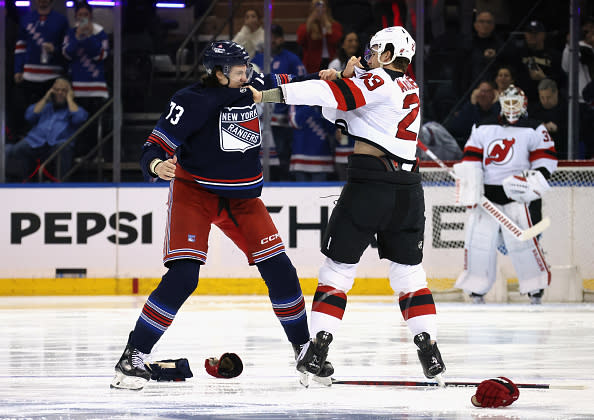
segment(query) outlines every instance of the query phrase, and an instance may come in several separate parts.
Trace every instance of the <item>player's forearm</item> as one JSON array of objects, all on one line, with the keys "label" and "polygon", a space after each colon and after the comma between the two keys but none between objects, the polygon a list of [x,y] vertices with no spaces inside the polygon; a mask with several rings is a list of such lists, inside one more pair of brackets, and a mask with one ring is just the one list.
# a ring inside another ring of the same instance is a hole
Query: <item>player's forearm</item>
[{"label": "player's forearm", "polygon": [[337,107],[337,102],[329,85],[329,82],[318,80],[309,80],[303,82],[286,84],[281,87],[285,103],[293,105],[302,105],[319,106],[335,108]]}]

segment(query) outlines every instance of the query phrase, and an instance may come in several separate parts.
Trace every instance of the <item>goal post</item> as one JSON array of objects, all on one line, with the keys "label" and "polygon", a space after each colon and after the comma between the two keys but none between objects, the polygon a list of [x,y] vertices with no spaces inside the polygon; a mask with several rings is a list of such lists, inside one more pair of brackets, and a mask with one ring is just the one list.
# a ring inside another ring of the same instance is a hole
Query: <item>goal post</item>
[{"label": "goal post", "polygon": [[[594,210],[594,161],[560,161],[558,170],[554,172],[549,182],[552,188],[543,198],[543,217],[549,217],[552,225],[541,235],[541,243],[552,274],[551,284],[545,293],[544,302],[573,302],[594,300],[594,225],[591,214]],[[468,218],[466,207],[455,205],[455,188],[454,181],[443,168],[432,162],[422,162],[421,168],[426,202],[426,226],[424,263],[430,286],[438,298],[458,300],[464,298],[460,290],[454,288],[455,280],[463,269],[465,224]],[[498,253],[498,271],[508,293],[501,293],[501,284],[498,292],[487,296],[490,301],[527,301],[527,297],[520,297],[517,291],[517,279],[510,258]],[[454,162],[445,162],[450,168]]]}]

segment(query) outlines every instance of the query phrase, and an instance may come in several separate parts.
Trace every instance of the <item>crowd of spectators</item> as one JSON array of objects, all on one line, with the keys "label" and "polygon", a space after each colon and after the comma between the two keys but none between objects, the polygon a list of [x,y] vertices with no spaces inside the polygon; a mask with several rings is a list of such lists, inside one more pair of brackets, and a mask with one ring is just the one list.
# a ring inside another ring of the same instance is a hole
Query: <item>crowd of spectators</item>
[{"label": "crowd of spectators", "polygon": [[[441,138],[451,146],[451,137],[462,150],[474,123],[499,114],[498,95],[511,84],[519,86],[528,96],[529,116],[543,121],[554,140],[561,160],[568,157],[567,127],[569,51],[569,11],[555,6],[555,1],[542,0],[536,8],[509,1],[439,0],[432,2],[426,13],[424,58],[425,66],[423,123],[433,123],[424,132],[437,142]],[[104,65],[109,49],[108,37],[102,27],[93,21],[93,10],[84,0],[75,2],[75,20],[70,26],[66,17],[52,9],[53,0],[34,0],[32,11],[19,17],[13,7],[7,6],[7,42],[13,44],[15,55],[9,54],[7,64],[15,68],[6,88],[12,102],[7,111],[8,143],[15,143],[25,138],[33,126],[25,117],[25,110],[47,96],[57,78],[65,76],[70,80],[77,105],[92,115],[110,95]],[[306,18],[291,37],[295,42],[287,49],[283,27],[272,25],[271,72],[295,74],[311,73],[326,68],[342,69],[350,56],[362,56],[370,36],[383,26],[402,25],[413,35],[416,30],[416,2],[412,0],[311,0]],[[347,156],[352,152],[353,139],[325,124],[318,109],[304,109],[276,104],[272,113],[272,130],[274,142],[271,152],[272,180],[342,180]],[[585,17],[594,13],[594,7],[585,2],[582,6],[578,77],[580,130],[577,158],[594,158],[594,18]],[[233,39],[247,49],[256,66],[262,66],[264,34],[260,10],[251,8],[243,11],[243,25]],[[75,155],[87,152],[96,138],[96,127],[92,125],[76,144]],[[408,72],[414,78],[416,55]],[[305,147],[308,141],[317,147]]]},{"label": "crowd of spectators", "polygon": [[[105,75],[104,63],[109,48],[107,35],[101,26],[93,21],[92,7],[85,0],[75,1],[74,26],[70,27],[67,17],[53,9],[53,0],[34,0],[32,10],[21,16],[14,14],[16,25],[8,27],[8,32],[14,34],[14,54],[8,54],[14,69],[6,68],[6,74],[13,77],[8,80],[9,103],[7,115],[8,142],[6,147],[7,177],[8,181],[21,181],[31,178],[45,159],[74,133],[78,127],[86,121],[89,115],[99,109],[110,94]],[[60,154],[60,173],[54,175],[48,170],[45,174],[50,180],[63,176],[71,166],[75,154],[84,154],[91,146],[94,132],[91,130],[68,144]]]}]

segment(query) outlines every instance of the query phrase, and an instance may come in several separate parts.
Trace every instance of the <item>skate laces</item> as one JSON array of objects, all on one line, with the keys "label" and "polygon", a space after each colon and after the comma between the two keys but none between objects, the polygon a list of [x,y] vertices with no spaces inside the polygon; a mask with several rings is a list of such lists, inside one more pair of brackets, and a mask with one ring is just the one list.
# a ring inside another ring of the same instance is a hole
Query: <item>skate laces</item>
[{"label": "skate laces", "polygon": [[131,359],[132,367],[137,368],[143,370],[145,370],[144,359],[147,358],[145,354],[135,349],[133,349],[131,353]]}]

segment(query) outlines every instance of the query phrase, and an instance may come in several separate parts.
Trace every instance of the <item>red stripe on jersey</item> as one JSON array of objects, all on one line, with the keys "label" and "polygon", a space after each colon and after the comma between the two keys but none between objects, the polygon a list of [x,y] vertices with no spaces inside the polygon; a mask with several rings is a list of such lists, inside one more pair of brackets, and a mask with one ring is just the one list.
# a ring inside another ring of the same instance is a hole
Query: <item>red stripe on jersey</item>
[{"label": "red stripe on jersey", "polygon": [[147,141],[158,145],[170,155],[174,154],[175,150],[173,149],[165,142],[160,138],[159,137],[154,135],[155,134],[150,134],[147,140]]},{"label": "red stripe on jersey", "polygon": [[323,313],[337,318],[342,320],[344,314],[344,310],[336,306],[327,304],[323,302],[313,302],[312,311]]},{"label": "red stripe on jersey", "polygon": [[530,153],[529,159],[531,162],[540,159],[547,159],[556,160],[556,152],[554,147],[552,147],[548,149],[538,149]]},{"label": "red stripe on jersey", "polygon": [[24,71],[29,73],[42,74],[58,74],[58,71],[53,69],[33,68],[32,68],[28,66],[24,66]]},{"label": "red stripe on jersey", "polygon": [[365,105],[366,103],[364,96],[361,90],[353,81],[348,78],[344,79],[343,79],[347,85],[350,89],[355,99],[356,108],[358,108]]},{"label": "red stripe on jersey", "polygon": [[339,88],[336,84],[328,81],[326,81],[332,92],[338,105],[337,104],[337,109],[339,110],[346,111],[347,109],[346,101],[343,94]]},{"label": "red stripe on jersey", "polygon": [[471,146],[466,146],[463,151],[466,152],[472,152],[476,153],[483,154],[483,149]]}]

